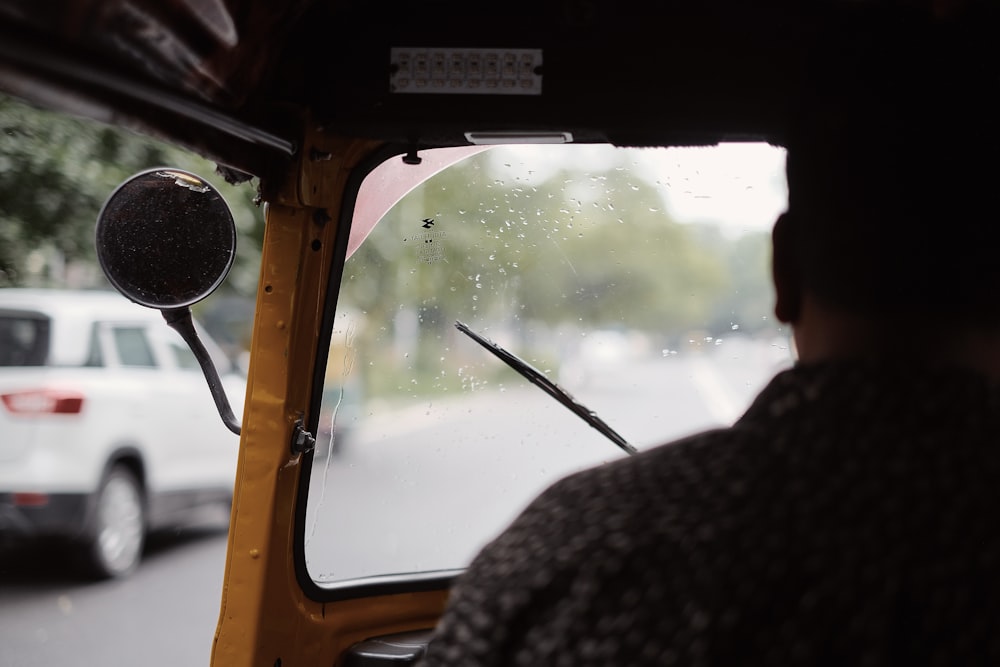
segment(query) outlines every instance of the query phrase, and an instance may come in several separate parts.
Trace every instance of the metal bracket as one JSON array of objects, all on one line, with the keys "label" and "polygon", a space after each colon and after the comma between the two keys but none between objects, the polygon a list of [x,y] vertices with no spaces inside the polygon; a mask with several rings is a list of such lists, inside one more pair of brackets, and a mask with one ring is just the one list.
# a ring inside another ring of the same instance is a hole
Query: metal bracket
[{"label": "metal bracket", "polygon": [[307,453],[314,450],[316,442],[315,437],[305,429],[302,419],[300,418],[294,423],[290,446],[293,454],[296,455]]}]

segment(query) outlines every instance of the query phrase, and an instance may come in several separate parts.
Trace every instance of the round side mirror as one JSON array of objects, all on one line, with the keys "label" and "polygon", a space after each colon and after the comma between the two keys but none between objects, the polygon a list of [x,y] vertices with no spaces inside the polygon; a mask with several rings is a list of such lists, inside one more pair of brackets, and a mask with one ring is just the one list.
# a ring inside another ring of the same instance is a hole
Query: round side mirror
[{"label": "round side mirror", "polygon": [[140,172],[122,183],[111,195],[99,213],[96,230],[97,255],[102,269],[114,287],[133,302],[156,309],[175,309],[190,306],[212,293],[223,281],[234,261],[236,248],[236,229],[232,214],[221,194],[202,178],[180,169],[159,168]]}]

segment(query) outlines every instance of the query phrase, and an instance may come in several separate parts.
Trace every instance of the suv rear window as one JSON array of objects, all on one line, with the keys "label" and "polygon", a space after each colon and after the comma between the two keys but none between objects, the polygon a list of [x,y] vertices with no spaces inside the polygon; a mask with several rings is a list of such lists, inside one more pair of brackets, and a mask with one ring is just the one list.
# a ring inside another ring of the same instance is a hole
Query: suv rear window
[{"label": "suv rear window", "polygon": [[49,340],[49,320],[42,316],[30,313],[0,312],[0,367],[41,366],[46,363]]}]

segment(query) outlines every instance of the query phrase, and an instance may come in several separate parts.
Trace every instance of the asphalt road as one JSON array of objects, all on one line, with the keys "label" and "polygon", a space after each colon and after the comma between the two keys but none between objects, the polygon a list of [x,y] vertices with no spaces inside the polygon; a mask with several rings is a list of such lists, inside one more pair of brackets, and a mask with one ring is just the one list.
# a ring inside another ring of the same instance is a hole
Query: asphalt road
[{"label": "asphalt road", "polygon": [[[622,456],[614,445],[533,387],[511,388],[504,399],[482,393],[469,402],[423,404],[370,423],[350,447],[316,466],[306,535],[311,573],[330,580],[459,564],[551,478],[571,469]],[[226,545],[225,520],[217,517],[203,527],[157,537],[150,544],[140,569],[126,581],[84,582],[65,567],[58,554],[40,551],[0,555],[0,667],[29,667],[79,665],[170,667],[208,665],[219,609]],[[743,349],[732,346],[708,355],[680,356],[626,367],[618,374],[601,371],[599,383],[582,383],[573,393],[639,448],[736,419],[765,380],[782,364],[781,355],[758,345]],[[413,448],[417,440],[431,447],[417,456]],[[493,507],[481,502],[483,498],[500,500]]]},{"label": "asphalt road", "polygon": [[219,612],[226,547],[225,525],[217,519],[206,525],[152,538],[140,568],[126,581],[86,582],[67,567],[63,555],[43,549],[0,554],[0,667],[122,666],[143,665],[148,667],[207,666]]},{"label": "asphalt road", "polygon": [[[506,386],[417,401],[403,409],[368,408],[369,418],[326,460],[316,460],[311,483],[306,534],[306,566],[315,580],[327,583],[400,572],[424,572],[460,569],[542,489],[570,472],[626,456],[614,444],[533,385],[517,381]],[[639,358],[592,370],[592,380],[578,379],[566,389],[640,450],[710,428],[733,423],[776,370],[790,364],[788,352],[761,341],[733,342],[694,353]]]}]

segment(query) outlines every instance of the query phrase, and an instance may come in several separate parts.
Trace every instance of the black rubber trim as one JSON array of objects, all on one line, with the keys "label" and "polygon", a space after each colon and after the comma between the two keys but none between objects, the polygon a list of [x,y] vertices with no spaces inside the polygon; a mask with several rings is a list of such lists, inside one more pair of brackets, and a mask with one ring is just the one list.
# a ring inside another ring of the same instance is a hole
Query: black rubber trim
[{"label": "black rubber trim", "polygon": [[31,538],[56,536],[74,538],[81,534],[87,518],[91,495],[82,493],[48,494],[47,502],[39,505],[16,505],[13,493],[0,494],[0,534],[7,534],[13,537]]}]

